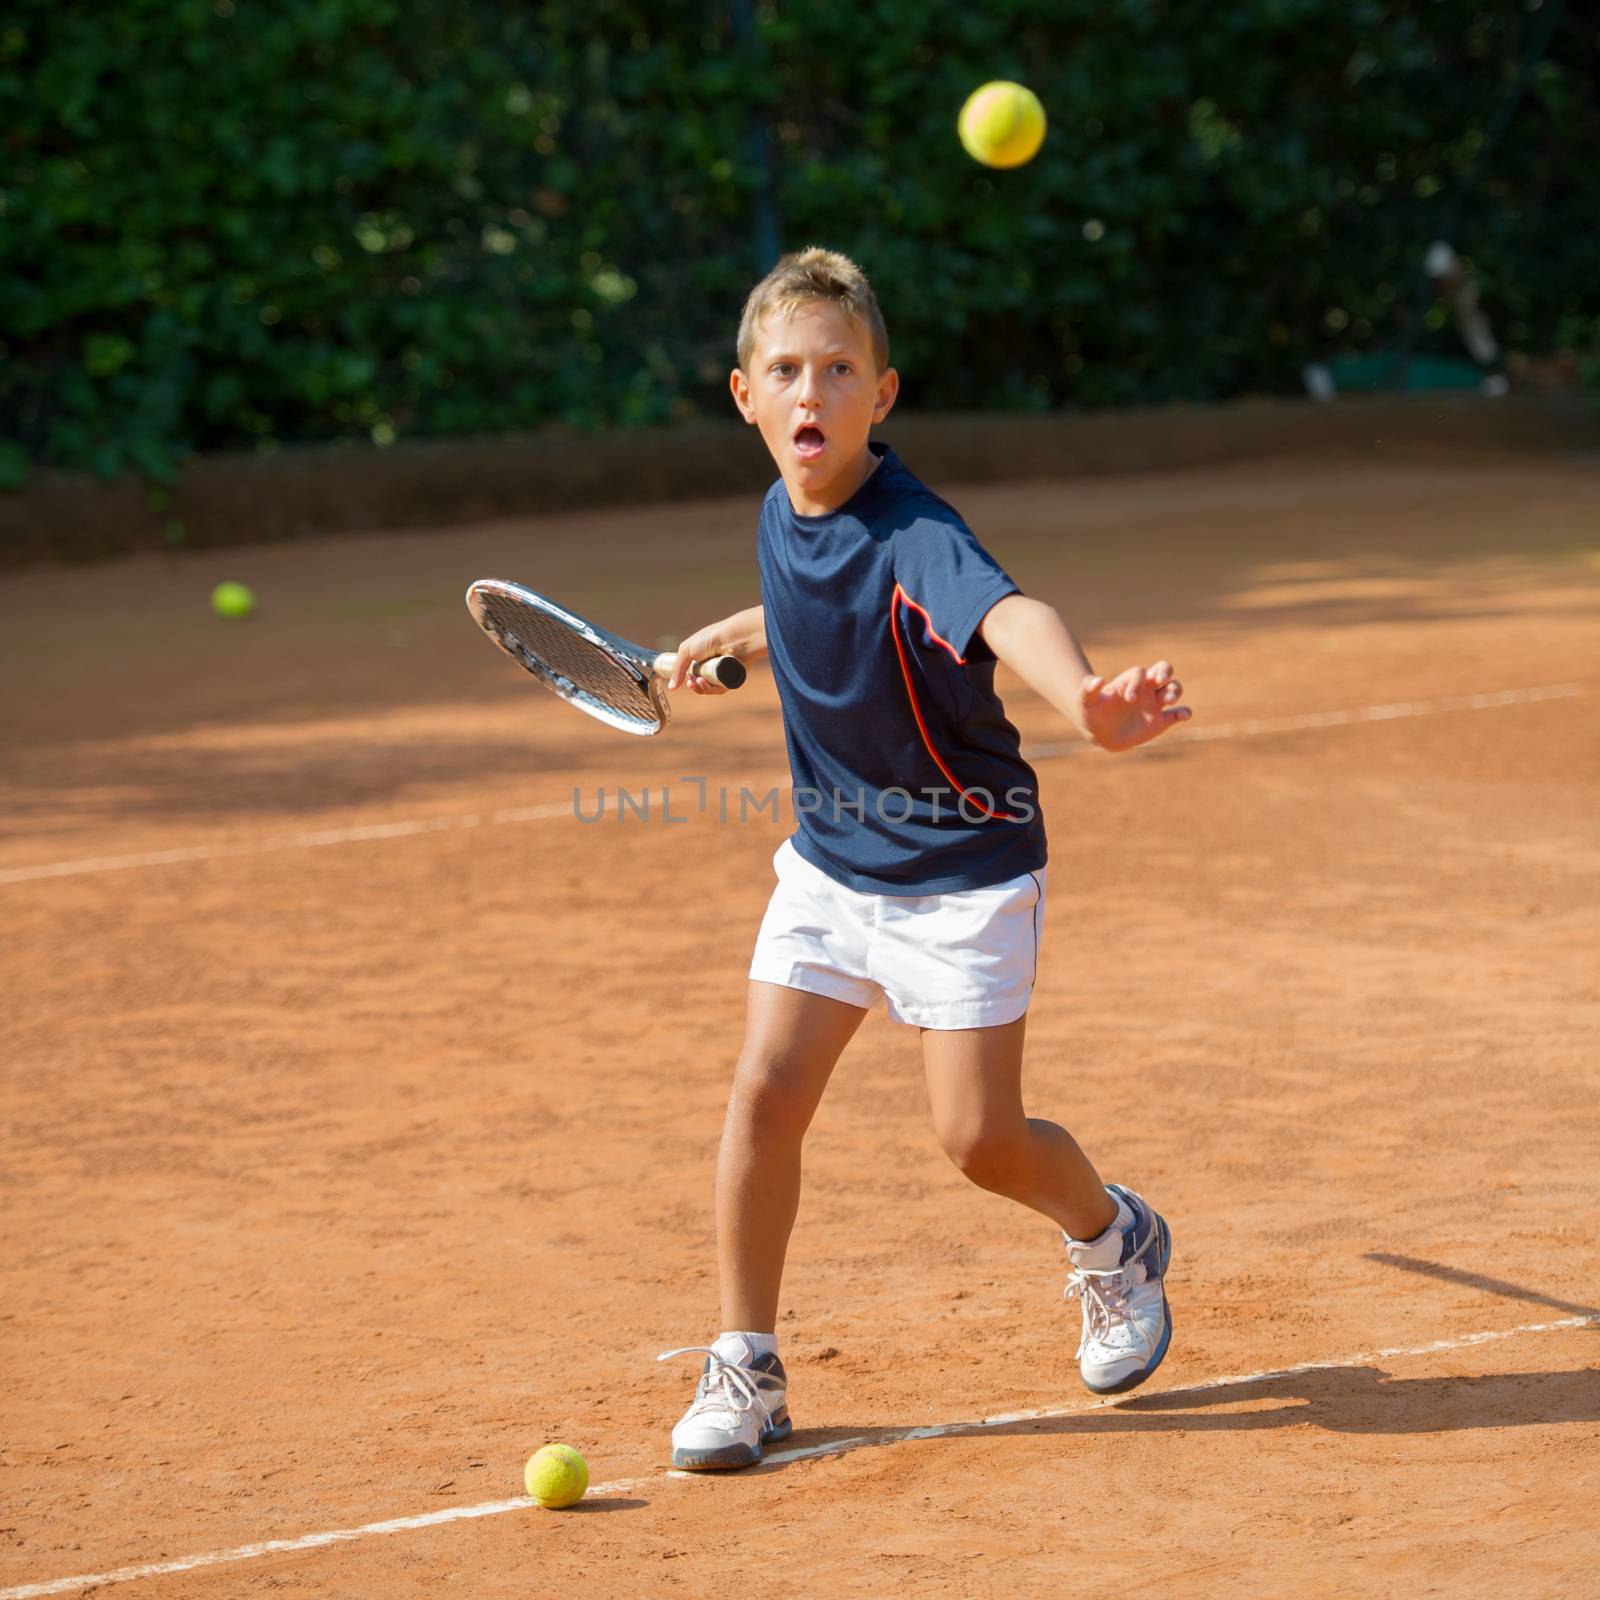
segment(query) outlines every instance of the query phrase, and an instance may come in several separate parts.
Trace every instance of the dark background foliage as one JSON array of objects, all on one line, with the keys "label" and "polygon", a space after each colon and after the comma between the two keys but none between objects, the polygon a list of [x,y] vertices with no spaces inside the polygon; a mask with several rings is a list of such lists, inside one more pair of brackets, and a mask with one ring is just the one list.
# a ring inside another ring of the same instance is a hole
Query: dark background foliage
[{"label": "dark background foliage", "polygon": [[[1307,359],[1394,344],[1416,299],[1418,264],[1468,173],[1457,236],[1507,344],[1528,351],[1595,347],[1600,318],[1600,12],[1570,7],[1503,138],[1483,149],[1544,11],[1522,0],[1013,0],[977,6],[945,0],[485,4],[461,0],[145,0],[13,0],[0,24],[0,480],[18,481],[30,461],[165,478],[187,451],[291,441],[480,433],[556,422],[591,428],[721,412],[738,306],[774,244],[830,243],[864,262],[884,303],[908,400],[921,408],[1055,408],[1296,391]],[[1025,169],[994,174],[968,160],[954,136],[954,115],[971,88],[995,76],[1033,85],[1052,120],[1044,152]],[[1454,348],[1435,311],[1422,343]]]}]

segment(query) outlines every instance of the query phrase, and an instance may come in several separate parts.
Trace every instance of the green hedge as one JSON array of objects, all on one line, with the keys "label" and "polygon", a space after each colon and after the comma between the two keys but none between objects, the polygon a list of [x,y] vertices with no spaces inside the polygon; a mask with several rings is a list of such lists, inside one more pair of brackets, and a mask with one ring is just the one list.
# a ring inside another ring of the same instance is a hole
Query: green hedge
[{"label": "green hedge", "polygon": [[[736,311],[758,265],[755,218],[766,171],[785,245],[825,241],[862,259],[883,298],[908,400],[926,408],[1046,408],[1294,391],[1306,359],[1394,340],[1445,202],[1481,146],[1541,14],[1514,0],[1015,0],[978,6],[942,0],[821,0],[741,9],[675,1],[510,6],[452,0],[121,0],[115,6],[12,0],[0,37],[0,480],[18,481],[29,461],[165,478],[189,450],[292,441],[478,433],[557,422],[588,428],[722,412]],[[1458,235],[1508,343],[1534,351],[1600,344],[1600,18],[1587,6],[1565,15],[1519,113],[1467,198]],[[1046,102],[1052,129],[1040,158],[1010,174],[979,169],[954,139],[954,113],[973,85],[996,75],[1028,81]]]}]

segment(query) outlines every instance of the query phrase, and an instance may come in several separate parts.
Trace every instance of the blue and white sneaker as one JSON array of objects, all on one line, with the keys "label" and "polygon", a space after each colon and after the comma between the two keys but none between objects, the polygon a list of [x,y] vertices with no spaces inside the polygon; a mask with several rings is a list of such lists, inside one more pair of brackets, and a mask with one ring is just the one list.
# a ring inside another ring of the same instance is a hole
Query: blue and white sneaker
[{"label": "blue and white sneaker", "polygon": [[1091,1244],[1066,1238],[1066,1248],[1074,1269],[1063,1296],[1081,1300],[1082,1334],[1078,1354],[1083,1383],[1095,1394],[1121,1393],[1139,1386],[1160,1366],[1170,1343],[1172,1322],[1163,1282],[1171,1257],[1171,1234],[1163,1218],[1138,1195],[1118,1184],[1107,1185],[1107,1192],[1126,1207],[1133,1220]]},{"label": "blue and white sneaker", "polygon": [[676,1468],[698,1470],[742,1468],[760,1462],[764,1445],[785,1439],[793,1432],[786,1401],[786,1373],[777,1354],[767,1354],[747,1364],[729,1362],[710,1347],[686,1347],[661,1353],[658,1361],[688,1354],[703,1354],[706,1358],[693,1402],[672,1431],[672,1465]]}]

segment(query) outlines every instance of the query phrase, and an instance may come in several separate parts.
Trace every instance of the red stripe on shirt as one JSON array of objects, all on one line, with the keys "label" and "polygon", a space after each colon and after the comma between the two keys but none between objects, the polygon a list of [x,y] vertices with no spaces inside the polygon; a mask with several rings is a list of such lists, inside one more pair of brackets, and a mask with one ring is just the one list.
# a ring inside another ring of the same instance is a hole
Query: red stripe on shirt
[{"label": "red stripe on shirt", "polygon": [[933,627],[929,613],[907,595],[901,586],[896,584],[895,596],[920,614],[924,622],[928,635],[936,643],[946,649],[958,664],[965,665],[967,659],[958,654],[953,646],[939,635]]},{"label": "red stripe on shirt", "polygon": [[890,616],[892,634],[912,712],[924,744],[936,766],[958,794],[986,816],[999,820],[1018,821],[1023,819],[998,811],[978,800],[955,776],[934,747],[918,702],[900,627],[899,608],[902,602],[919,613],[927,627],[928,634],[940,645],[947,650],[958,664],[966,665],[965,658],[959,655],[951,645],[934,631],[927,611],[908,596],[900,585],[896,584],[891,601]]}]

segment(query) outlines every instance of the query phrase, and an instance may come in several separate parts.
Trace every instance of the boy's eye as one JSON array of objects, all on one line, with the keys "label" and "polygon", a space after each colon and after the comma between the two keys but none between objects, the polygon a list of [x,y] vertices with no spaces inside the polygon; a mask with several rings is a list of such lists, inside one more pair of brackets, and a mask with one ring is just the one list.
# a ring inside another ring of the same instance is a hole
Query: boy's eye
[{"label": "boy's eye", "polygon": [[793,364],[786,362],[774,363],[771,369],[773,374],[782,377],[790,376],[794,370]]},{"label": "boy's eye", "polygon": [[834,363],[834,372],[847,375],[852,371],[851,364],[847,361],[839,361]]}]

